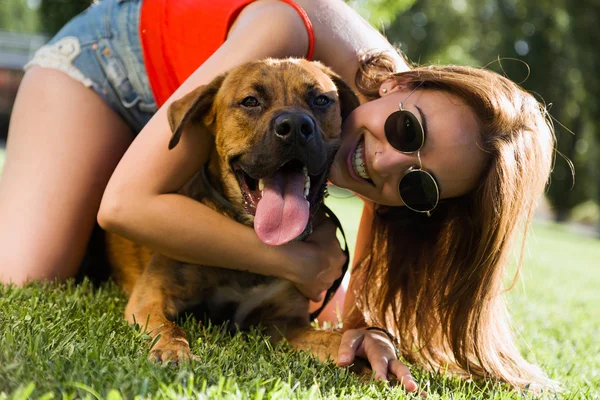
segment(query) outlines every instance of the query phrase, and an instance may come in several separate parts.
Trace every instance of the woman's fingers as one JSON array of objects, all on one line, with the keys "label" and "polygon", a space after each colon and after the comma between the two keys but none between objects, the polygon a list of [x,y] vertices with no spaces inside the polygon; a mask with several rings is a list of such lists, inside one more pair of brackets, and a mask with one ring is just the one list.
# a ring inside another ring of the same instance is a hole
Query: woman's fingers
[{"label": "woman's fingers", "polygon": [[336,235],[337,228],[331,220],[327,219],[319,225],[305,241],[311,243],[318,247],[320,262],[318,265],[321,267],[317,276],[317,280],[321,281],[327,285],[326,289],[330,287],[333,282],[341,276],[343,267],[347,257],[342,250]]},{"label": "woman's fingers", "polygon": [[356,329],[351,329],[344,332],[343,334],[338,352],[338,365],[342,366],[346,366],[351,364],[356,356],[357,350],[361,345],[363,341],[364,337],[364,331]]},{"label": "woman's fingers", "polygon": [[394,377],[400,382],[407,392],[412,392],[418,389],[418,386],[411,374],[409,368],[403,363],[396,359],[394,359],[389,361],[389,370]]},{"label": "woman's fingers", "polygon": [[[372,349],[366,349],[366,354],[370,364],[374,372],[374,379],[388,381],[388,376],[392,375],[397,379],[407,392],[413,392],[418,389],[418,385],[414,380],[407,365],[397,359],[393,347],[387,338],[384,339],[379,337],[376,344],[366,343],[370,340],[365,339],[365,346],[372,346]],[[421,392],[422,396],[426,397],[426,392]]]},{"label": "woman's fingers", "polygon": [[393,345],[385,334],[379,331],[365,331],[365,336],[363,344],[363,348],[359,355],[367,358],[374,372],[374,377],[375,379],[387,381],[387,377],[390,372],[391,361],[397,361],[396,359],[395,350]]},{"label": "woman's fingers", "polygon": [[[379,380],[388,381],[388,376],[392,375],[397,379],[407,392],[413,392],[418,390],[418,386],[413,378],[407,365],[397,359],[395,349],[389,338],[382,332],[376,330],[354,329],[350,329],[343,334],[338,353],[338,365],[342,366],[346,366],[352,363],[357,356],[368,360],[374,373],[374,379]],[[424,390],[421,395],[426,397]]]},{"label": "woman's fingers", "polygon": [[304,295],[313,301],[318,302],[322,300],[324,292],[332,286],[333,282],[341,276],[343,266],[347,258],[341,248],[336,236],[336,225],[326,218],[304,242],[293,242],[285,245],[292,257],[294,271],[289,279],[293,282]]},{"label": "woman's fingers", "polygon": [[307,298],[313,302],[317,303],[322,301],[324,296],[323,294],[324,292],[320,290],[311,284],[296,284],[296,288]]}]

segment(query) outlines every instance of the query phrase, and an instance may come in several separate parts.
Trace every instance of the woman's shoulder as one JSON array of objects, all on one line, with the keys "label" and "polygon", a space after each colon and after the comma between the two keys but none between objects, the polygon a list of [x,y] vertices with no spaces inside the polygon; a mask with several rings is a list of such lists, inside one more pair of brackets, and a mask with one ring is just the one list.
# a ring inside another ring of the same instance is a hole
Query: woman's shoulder
[{"label": "woman's shoulder", "polygon": [[[398,62],[406,65],[398,53],[385,37],[366,21],[353,9],[341,0],[258,0],[246,5],[231,28],[230,34],[238,27],[245,24],[264,24],[273,25],[278,27],[275,40],[287,40],[291,46],[303,46],[305,52],[300,54],[306,55],[309,47],[310,29],[314,38],[314,59],[322,62],[330,67],[348,82],[354,82],[355,75],[358,68],[358,59],[361,54],[368,51],[385,51],[398,58]],[[302,11],[310,25],[309,29],[303,18]],[[285,24],[279,23],[286,20]],[[294,3],[296,7],[289,3]]]},{"label": "woman's shoulder", "polygon": [[[299,11],[305,12],[301,6],[295,9],[288,2],[277,0],[257,0],[248,3],[241,8],[231,24],[226,39],[239,38],[238,32],[243,32],[243,41],[249,45],[251,39],[263,40],[262,47],[272,47],[273,55],[267,49],[265,53],[273,57],[278,57],[277,49],[285,48],[289,54],[299,56],[306,55],[309,45],[309,35],[307,31],[307,26]],[[253,37],[248,37],[246,33],[254,31],[258,33]],[[268,41],[265,40],[264,32],[268,33]],[[311,21],[307,14],[306,20]]]}]

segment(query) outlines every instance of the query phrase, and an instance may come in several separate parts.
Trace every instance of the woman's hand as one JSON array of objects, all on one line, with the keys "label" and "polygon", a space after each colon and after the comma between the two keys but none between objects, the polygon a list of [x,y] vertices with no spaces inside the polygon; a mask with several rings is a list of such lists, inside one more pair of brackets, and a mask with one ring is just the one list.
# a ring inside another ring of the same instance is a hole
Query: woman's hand
[{"label": "woman's hand", "polygon": [[368,360],[375,374],[374,378],[379,380],[388,381],[388,375],[391,374],[400,382],[407,392],[413,392],[418,389],[418,385],[414,380],[407,366],[397,359],[394,346],[386,334],[380,331],[375,330],[357,329],[350,329],[344,332],[338,352],[338,365],[345,366],[351,365],[355,357],[360,357]]},{"label": "woman's hand", "polygon": [[297,288],[307,297],[315,302],[322,301],[324,293],[342,273],[342,269],[347,258],[341,248],[336,236],[336,226],[331,220],[327,218],[315,228],[312,234],[304,242],[294,242],[283,245],[291,261],[287,278],[296,284]]}]

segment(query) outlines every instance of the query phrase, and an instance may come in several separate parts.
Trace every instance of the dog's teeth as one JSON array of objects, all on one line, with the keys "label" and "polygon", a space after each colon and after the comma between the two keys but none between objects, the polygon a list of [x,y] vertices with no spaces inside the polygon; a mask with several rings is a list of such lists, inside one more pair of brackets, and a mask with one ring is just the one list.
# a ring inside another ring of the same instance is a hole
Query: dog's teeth
[{"label": "dog's teeth", "polygon": [[264,181],[263,179],[259,179],[258,186],[258,187],[261,192],[261,195],[264,190]]},{"label": "dog's teeth", "polygon": [[308,195],[308,193],[310,189],[310,178],[308,174],[307,167],[305,166],[303,167],[304,179],[304,188],[305,188],[304,193],[305,199]]}]

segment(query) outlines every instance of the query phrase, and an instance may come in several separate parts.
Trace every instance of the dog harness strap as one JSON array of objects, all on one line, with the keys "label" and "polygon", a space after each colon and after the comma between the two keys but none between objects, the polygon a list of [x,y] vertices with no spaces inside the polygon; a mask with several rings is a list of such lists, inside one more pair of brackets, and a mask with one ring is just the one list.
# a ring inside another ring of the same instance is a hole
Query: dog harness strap
[{"label": "dog harness strap", "polygon": [[327,215],[334,223],[340,231],[342,235],[344,243],[343,251],[346,256],[346,260],[343,266],[341,275],[332,285],[327,291],[323,302],[321,306],[316,310],[309,314],[309,320],[312,321],[316,319],[326,306],[333,297],[340,286],[343,280],[348,269],[350,257],[349,256],[349,252],[347,240],[344,231],[340,222],[332,210],[327,207],[323,202],[320,207],[322,207]]},{"label": "dog harness strap", "polygon": [[305,25],[307,32],[309,41],[308,45],[308,49],[306,59],[312,61],[314,52],[314,32],[312,24],[308,15],[305,10],[293,1],[291,0],[281,0],[294,8],[298,13],[302,19]]}]

